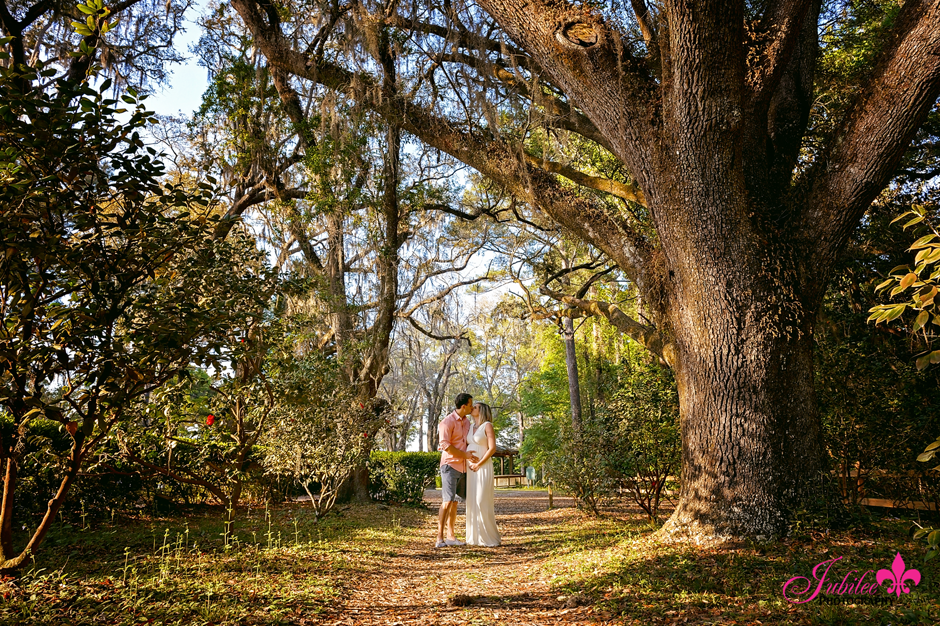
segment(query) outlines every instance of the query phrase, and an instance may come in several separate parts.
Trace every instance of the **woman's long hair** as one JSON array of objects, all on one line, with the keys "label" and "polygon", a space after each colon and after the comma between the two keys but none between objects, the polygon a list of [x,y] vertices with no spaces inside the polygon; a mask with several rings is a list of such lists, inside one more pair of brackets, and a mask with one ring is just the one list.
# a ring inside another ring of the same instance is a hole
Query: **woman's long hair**
[{"label": "woman's long hair", "polygon": [[492,422],[492,412],[490,406],[484,403],[480,402],[476,404],[480,409],[480,413],[481,423],[486,422]]}]

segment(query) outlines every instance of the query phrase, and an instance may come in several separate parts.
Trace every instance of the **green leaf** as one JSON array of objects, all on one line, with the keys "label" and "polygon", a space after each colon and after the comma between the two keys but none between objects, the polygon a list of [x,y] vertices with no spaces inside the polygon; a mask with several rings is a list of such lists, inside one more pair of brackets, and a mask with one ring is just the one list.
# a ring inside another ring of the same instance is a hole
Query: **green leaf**
[{"label": "green leaf", "polygon": [[928,322],[929,318],[929,311],[924,310],[919,313],[914,322],[912,329],[913,332],[917,332],[919,330]]},{"label": "green leaf", "polygon": [[876,292],[880,291],[886,288],[895,282],[895,279],[891,278],[890,278],[879,284],[875,289]]},{"label": "green leaf", "polygon": [[936,454],[932,452],[924,452],[919,454],[917,458],[918,462],[926,462],[932,459]]},{"label": "green leaf", "polygon": [[909,250],[915,250],[923,247],[937,237],[937,235],[933,234],[923,236],[916,241],[910,246]]},{"label": "green leaf", "polygon": [[891,275],[895,274],[895,272],[903,271],[908,272],[910,271],[909,265],[905,264],[906,265],[901,265],[894,267],[891,271],[890,269],[889,275]]},{"label": "green leaf", "polygon": [[913,214],[917,214],[916,213],[915,211],[906,211],[891,221],[890,224],[893,224],[903,219],[909,215]]},{"label": "green leaf", "polygon": [[86,24],[89,29],[93,31],[96,27],[94,17],[90,15],[86,18]]},{"label": "green leaf", "polygon": [[930,444],[925,450],[926,451],[935,450],[933,449],[940,448],[940,440],[939,440]]},{"label": "green leaf", "polygon": [[923,257],[923,261],[929,264],[933,263],[940,259],[940,247],[935,247]]},{"label": "green leaf", "polygon": [[933,530],[928,536],[928,543],[932,546],[936,546],[940,541],[940,530]]},{"label": "green leaf", "polygon": [[80,4],[76,6],[80,12],[90,15],[94,15],[96,12],[95,10],[85,5]]},{"label": "green leaf", "polygon": [[890,322],[902,315],[906,309],[908,305],[907,303],[903,303],[892,308],[885,317],[885,320]]},{"label": "green leaf", "polygon": [[929,365],[930,357],[929,353],[920,357],[916,359],[915,363],[917,371],[921,371]]},{"label": "green leaf", "polygon": [[931,352],[929,356],[930,358],[930,362],[931,364],[935,364],[940,363],[940,350],[936,350],[936,351]]},{"label": "green leaf", "polygon": [[903,229],[907,229],[909,227],[917,224],[923,221],[926,218],[923,216],[918,216],[903,225]]}]

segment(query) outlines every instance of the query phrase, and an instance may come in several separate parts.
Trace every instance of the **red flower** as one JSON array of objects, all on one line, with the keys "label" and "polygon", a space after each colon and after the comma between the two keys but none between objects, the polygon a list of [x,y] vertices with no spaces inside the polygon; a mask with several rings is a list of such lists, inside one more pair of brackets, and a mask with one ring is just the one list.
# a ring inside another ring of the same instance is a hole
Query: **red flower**
[{"label": "red flower", "polygon": [[208,426],[212,426],[215,420],[215,416],[211,414],[207,415],[206,424]]},{"label": "red flower", "polygon": [[364,432],[363,431],[362,436],[363,438],[367,438],[368,437],[368,433]]},{"label": "red flower", "polygon": [[364,407],[363,403],[360,402],[359,405],[361,409],[364,409]]}]

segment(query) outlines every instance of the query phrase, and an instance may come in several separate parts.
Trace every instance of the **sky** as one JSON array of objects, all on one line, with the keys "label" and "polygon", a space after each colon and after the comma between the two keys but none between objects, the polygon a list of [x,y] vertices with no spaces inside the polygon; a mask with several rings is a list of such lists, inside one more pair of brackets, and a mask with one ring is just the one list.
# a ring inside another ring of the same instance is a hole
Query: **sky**
[{"label": "sky", "polygon": [[147,107],[160,115],[190,115],[200,106],[202,96],[208,85],[208,70],[198,65],[196,58],[188,49],[198,41],[200,34],[200,28],[194,21],[202,10],[201,1],[187,14],[186,31],[176,38],[175,47],[187,60],[181,64],[171,64],[172,75],[166,85],[149,96],[146,102]]}]

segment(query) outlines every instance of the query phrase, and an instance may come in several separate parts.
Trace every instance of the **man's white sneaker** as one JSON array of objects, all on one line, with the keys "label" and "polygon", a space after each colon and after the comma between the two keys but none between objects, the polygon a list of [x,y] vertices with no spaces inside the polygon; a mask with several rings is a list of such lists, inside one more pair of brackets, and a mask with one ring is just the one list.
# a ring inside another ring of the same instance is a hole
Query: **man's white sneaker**
[{"label": "man's white sneaker", "polygon": [[448,545],[445,541],[441,540],[440,540],[436,542],[435,547],[436,548],[440,548],[444,547]]},{"label": "man's white sneaker", "polygon": [[455,539],[451,540],[449,539],[444,542],[447,546],[461,546],[466,545],[465,542],[458,540],[460,539]]}]

